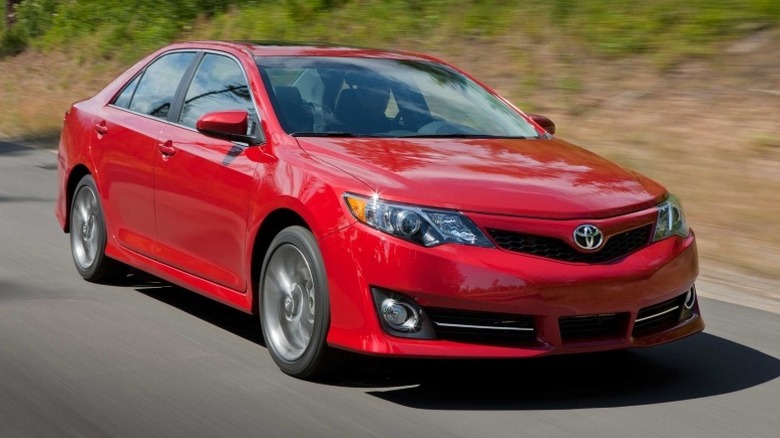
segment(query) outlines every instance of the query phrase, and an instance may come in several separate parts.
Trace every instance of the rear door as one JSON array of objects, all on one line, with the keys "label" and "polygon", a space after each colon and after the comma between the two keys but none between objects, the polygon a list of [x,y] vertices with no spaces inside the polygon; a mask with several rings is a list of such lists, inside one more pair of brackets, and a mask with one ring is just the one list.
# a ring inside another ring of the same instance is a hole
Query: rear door
[{"label": "rear door", "polygon": [[156,257],[161,262],[235,290],[244,291],[246,284],[247,213],[257,163],[248,159],[245,152],[247,145],[208,137],[194,130],[199,117],[208,112],[228,110],[247,110],[256,122],[256,111],[244,71],[234,57],[216,53],[204,53],[185,92],[180,113],[174,123],[166,128],[158,139],[159,146],[167,151],[158,157],[155,172],[155,205],[158,242]]},{"label": "rear door", "polygon": [[183,51],[163,54],[152,62],[129,82],[113,100],[96,114],[93,137],[91,142],[92,154],[100,171],[96,176],[102,194],[109,233],[124,247],[152,258],[156,239],[156,225],[154,215],[154,167],[159,155],[156,140],[167,125],[167,119],[182,78],[196,57],[196,51]]}]

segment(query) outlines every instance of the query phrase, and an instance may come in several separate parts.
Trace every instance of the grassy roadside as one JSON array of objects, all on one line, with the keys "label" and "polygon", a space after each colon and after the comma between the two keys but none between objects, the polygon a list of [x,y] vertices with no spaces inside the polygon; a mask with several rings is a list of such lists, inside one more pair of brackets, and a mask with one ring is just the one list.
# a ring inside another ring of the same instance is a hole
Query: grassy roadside
[{"label": "grassy roadside", "polygon": [[[532,111],[537,100],[528,97],[548,89],[563,90],[567,105],[577,112],[575,100],[587,85],[581,67],[594,61],[609,62],[639,55],[661,74],[688,59],[715,56],[725,42],[737,40],[762,29],[780,26],[780,2],[773,0],[658,0],[650,3],[642,0],[552,0],[545,2],[510,2],[495,0],[295,0],[273,1],[239,0],[25,0],[15,9],[16,23],[9,31],[0,26],[0,101],[6,106],[0,117],[0,132],[14,136],[37,136],[59,129],[59,105],[93,93],[107,80],[145,54],[173,40],[198,39],[312,41],[426,51],[461,63],[484,78],[499,77],[503,92],[521,106]],[[28,89],[36,84],[35,97],[14,95],[16,91]],[[49,75],[38,75],[24,67],[44,69]],[[482,48],[490,48],[492,56],[480,59]],[[2,63],[3,54],[19,56]],[[485,64],[471,65],[474,57]]]},{"label": "grassy roadside", "polygon": [[[780,2],[759,0],[734,1],[708,0],[641,2],[613,2],[608,0],[531,2],[516,5],[495,1],[295,1],[277,3],[253,2],[213,2],[211,12],[191,14],[192,19],[169,34],[157,29],[168,25],[164,6],[143,23],[135,13],[122,22],[104,22],[89,15],[81,18],[95,20],[90,24],[53,25],[28,41],[28,50],[0,62],[0,136],[51,140],[56,138],[64,111],[72,101],[91,95],[138,57],[170,39],[262,39],[332,42],[423,51],[438,55],[474,73],[524,109],[545,114],[558,123],[559,135],[657,179],[683,198],[699,239],[700,254],[709,266],[722,266],[776,279],[780,258],[780,125],[780,58],[769,54],[780,53]],[[126,0],[122,5],[137,6],[146,0]],[[108,9],[119,1],[109,0],[101,3]]]}]

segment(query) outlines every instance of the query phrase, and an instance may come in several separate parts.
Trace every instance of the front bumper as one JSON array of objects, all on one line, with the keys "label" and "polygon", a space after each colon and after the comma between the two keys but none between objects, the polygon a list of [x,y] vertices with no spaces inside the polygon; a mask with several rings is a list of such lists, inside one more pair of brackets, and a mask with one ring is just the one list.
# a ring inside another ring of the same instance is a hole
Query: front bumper
[{"label": "front bumper", "polygon": [[[652,244],[616,262],[605,264],[568,263],[510,252],[496,248],[482,248],[454,245],[425,248],[386,235],[360,224],[354,224],[320,241],[329,280],[331,303],[331,323],[327,341],[334,347],[367,354],[415,357],[518,358],[552,354],[587,352],[656,345],[697,333],[705,328],[696,302],[681,318],[639,330],[635,325],[660,305],[661,311],[681,300],[693,286],[698,273],[698,257],[693,234],[686,238],[671,237]],[[461,312],[525,315],[532,318],[533,336],[520,340],[499,342],[478,336],[467,339],[411,339],[390,335],[380,324],[371,293],[372,287],[397,293],[415,301],[422,309],[456,309]],[[606,326],[603,331],[571,333],[571,327],[591,322]]]}]

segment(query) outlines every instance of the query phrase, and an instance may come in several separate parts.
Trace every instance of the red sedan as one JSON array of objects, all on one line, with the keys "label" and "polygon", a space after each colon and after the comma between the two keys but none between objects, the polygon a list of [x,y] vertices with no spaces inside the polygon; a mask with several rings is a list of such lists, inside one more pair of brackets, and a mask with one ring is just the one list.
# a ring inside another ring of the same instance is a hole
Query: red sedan
[{"label": "red sedan", "polygon": [[649,346],[686,337],[703,329],[694,284],[698,271],[696,244],[678,199],[652,180],[553,136],[554,124],[544,117],[526,115],[484,85],[454,67],[425,55],[350,48],[198,42],[170,45],[143,59],[90,99],[76,103],[66,113],[59,151],[59,192],[56,215],[64,231],[69,232],[76,269],[86,280],[100,282],[125,273],[128,264],[244,311],[258,314],[269,353],[285,373],[308,378],[325,369],[335,348],[364,354],[413,357],[515,358]]}]

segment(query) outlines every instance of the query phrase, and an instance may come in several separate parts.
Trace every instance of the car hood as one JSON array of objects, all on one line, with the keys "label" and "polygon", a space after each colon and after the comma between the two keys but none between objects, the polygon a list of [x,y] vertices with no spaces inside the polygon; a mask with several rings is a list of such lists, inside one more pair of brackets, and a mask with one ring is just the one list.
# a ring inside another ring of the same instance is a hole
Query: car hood
[{"label": "car hood", "polygon": [[457,139],[449,138],[427,139],[329,138],[297,137],[299,144],[308,153],[354,176],[375,190],[382,198],[407,203],[466,211],[507,215],[560,219],[609,217],[650,207],[661,201],[666,193],[664,188],[651,180],[579,147],[558,139]]}]

